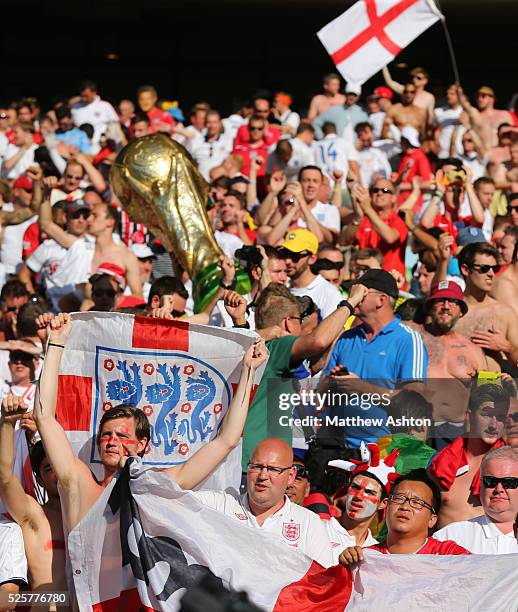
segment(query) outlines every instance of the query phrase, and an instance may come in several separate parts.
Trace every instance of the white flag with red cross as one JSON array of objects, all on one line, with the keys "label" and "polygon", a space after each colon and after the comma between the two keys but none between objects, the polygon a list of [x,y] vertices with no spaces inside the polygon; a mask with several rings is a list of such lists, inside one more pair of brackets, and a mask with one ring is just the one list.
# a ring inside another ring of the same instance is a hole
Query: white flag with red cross
[{"label": "white flag with red cross", "polygon": [[363,83],[391,61],[411,42],[427,29],[443,17],[432,0],[360,0],[318,32],[317,35],[330,55],[338,70],[348,82],[359,84]]},{"label": "white flag with red cross", "polygon": [[[255,333],[245,330],[238,331],[127,314],[92,312],[74,314],[71,334],[67,341],[61,364],[58,384],[57,417],[81,459],[87,463],[99,477],[102,472],[95,436],[102,416],[110,408],[123,403],[143,409],[150,421],[151,438],[144,460],[144,466],[168,467],[183,463],[197,450],[216,436],[239,381],[243,354],[254,341]],[[210,480],[215,488],[239,485],[241,474],[241,450],[238,446]],[[252,392],[252,398],[262,373],[264,366],[258,370]]]}]

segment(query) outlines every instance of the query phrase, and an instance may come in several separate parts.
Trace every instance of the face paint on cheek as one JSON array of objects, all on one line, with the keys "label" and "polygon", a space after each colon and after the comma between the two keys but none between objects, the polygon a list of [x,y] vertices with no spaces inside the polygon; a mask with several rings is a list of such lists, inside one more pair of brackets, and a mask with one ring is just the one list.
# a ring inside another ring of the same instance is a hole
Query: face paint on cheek
[{"label": "face paint on cheek", "polygon": [[364,507],[358,508],[352,505],[353,501],[358,503],[359,499],[355,496],[347,495],[346,498],[346,511],[350,518],[355,519],[362,519],[370,517],[374,515],[377,510],[377,505],[378,501],[376,498],[376,502],[371,501],[371,500],[367,498],[371,496],[365,496],[362,501]]}]

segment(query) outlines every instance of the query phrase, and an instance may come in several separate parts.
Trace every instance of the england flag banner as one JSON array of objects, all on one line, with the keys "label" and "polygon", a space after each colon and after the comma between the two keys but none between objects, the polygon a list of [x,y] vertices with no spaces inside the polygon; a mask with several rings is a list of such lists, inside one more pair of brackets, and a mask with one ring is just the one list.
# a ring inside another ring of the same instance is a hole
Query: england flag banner
[{"label": "england flag banner", "polygon": [[432,0],[360,0],[316,34],[330,55],[338,70],[349,83],[362,84],[391,61],[411,42],[440,19],[444,18],[435,5]]},{"label": "england flag banner", "polygon": [[[151,438],[144,460],[145,466],[168,467],[183,463],[202,446],[216,436],[239,380],[242,356],[255,339],[255,334],[247,330],[235,331],[177,321],[115,313],[74,313],[72,329],[61,362],[58,390],[57,417],[81,459],[87,463],[98,477],[102,473],[95,437],[99,423],[105,411],[120,404],[130,404],[142,409],[150,420]],[[237,486],[240,476],[241,451],[239,446],[230,455],[211,480],[210,486]],[[257,387],[264,367],[258,370],[252,391]]]},{"label": "england flag banner", "polygon": [[375,551],[365,551],[365,561],[351,569],[335,564],[339,551],[332,554],[330,567],[324,567],[270,533],[252,527],[204,504],[203,497],[195,492],[182,491],[165,472],[151,468],[145,468],[139,459],[129,458],[125,468],[110,484],[90,511],[69,535],[68,546],[75,591],[80,611],[115,612],[129,610],[158,610],[173,612],[179,609],[183,593],[209,574],[227,588],[246,591],[252,602],[262,609],[277,612],[367,612],[378,609],[388,612],[423,610],[465,612],[515,612],[518,599],[518,555],[464,555],[444,556],[422,555],[384,555]]}]

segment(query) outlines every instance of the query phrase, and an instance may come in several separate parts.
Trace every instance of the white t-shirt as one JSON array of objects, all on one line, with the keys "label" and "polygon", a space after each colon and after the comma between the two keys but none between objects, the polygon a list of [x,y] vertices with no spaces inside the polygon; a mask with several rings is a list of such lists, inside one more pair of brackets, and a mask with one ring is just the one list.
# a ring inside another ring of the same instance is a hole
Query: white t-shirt
[{"label": "white t-shirt", "polygon": [[23,260],[22,254],[23,250],[23,237],[28,227],[33,223],[37,221],[38,217],[34,216],[22,223],[15,225],[10,225],[5,227],[0,249],[0,258],[8,274],[14,274],[18,271],[17,268],[22,264]]},{"label": "white t-shirt", "polygon": [[[34,157],[34,152],[40,145],[33,144],[30,148],[26,150],[22,156],[11,170],[7,171],[2,165],[2,177],[9,179],[16,179],[25,173],[30,166],[34,165],[35,162]],[[19,151],[20,147],[14,144],[9,144],[5,152],[4,161],[10,159]]]},{"label": "white t-shirt", "polygon": [[77,239],[66,252],[56,273],[53,280],[56,287],[63,287],[71,285],[86,283],[92,274],[91,267],[95,246],[95,239],[89,236],[84,236]]},{"label": "white t-shirt", "polygon": [[380,175],[390,180],[391,172],[391,168],[386,155],[381,149],[373,147],[360,149],[358,152],[358,160],[363,186],[370,187],[374,180],[375,176]]},{"label": "white t-shirt", "polygon": [[298,173],[300,169],[308,165],[315,165],[315,153],[311,146],[307,145],[298,138],[295,137],[289,140],[292,147],[292,155],[285,170],[286,176],[288,181],[298,180]]},{"label": "white t-shirt", "polygon": [[[340,231],[340,214],[338,209],[334,205],[325,203],[318,201],[316,205],[311,210],[313,215],[320,225],[334,232],[339,233]],[[297,221],[298,228],[307,228],[306,222],[302,218]]]},{"label": "white t-shirt", "polygon": [[94,128],[94,134],[92,140],[92,154],[99,152],[99,143],[101,135],[105,132],[109,124],[113,122],[119,122],[118,116],[112,105],[108,102],[101,99],[100,96],[96,96],[95,100],[88,104],[80,102],[71,109],[72,119],[77,127],[85,123],[91,124]]},{"label": "white t-shirt", "polygon": [[468,167],[471,169],[473,176],[473,182],[479,178],[486,175],[487,157],[485,156],[481,159],[476,152],[468,156],[462,153],[455,156],[462,161],[463,165]]},{"label": "white t-shirt", "polygon": [[506,534],[502,533],[490,519],[485,514],[465,521],[460,521],[452,523],[434,533],[433,537],[440,541],[452,540],[454,541],[474,554],[518,554],[518,543],[514,535],[512,530]]},{"label": "white t-shirt", "polygon": [[55,286],[54,276],[58,271],[61,264],[67,252],[67,250],[52,239],[48,239],[39,245],[26,261],[26,264],[30,270],[39,275],[39,282],[47,290]]},{"label": "white t-shirt", "polygon": [[214,233],[215,238],[217,243],[226,256],[230,258],[233,258],[236,250],[240,248],[244,245],[243,241],[238,237],[228,232],[217,230]]},{"label": "white t-shirt", "polygon": [[[340,543],[343,547],[342,550],[348,547],[355,546],[357,545],[355,536],[350,534],[339,522],[336,518],[332,517],[329,521],[326,521],[328,529],[331,539],[339,539]],[[369,529],[365,540],[361,548],[366,548],[379,542],[375,539]]]},{"label": "white t-shirt", "polygon": [[335,564],[329,534],[322,520],[314,513],[291,502],[286,495],[284,499],[284,505],[275,513],[267,518],[261,526],[257,522],[249,507],[247,493],[240,496],[234,492],[204,491],[195,491],[194,494],[206,505],[250,527],[274,534],[279,540],[292,547],[297,548],[324,567],[329,567]]},{"label": "white t-shirt", "polygon": [[381,137],[383,125],[385,119],[386,113],[382,111],[379,111],[374,113],[369,114],[368,119],[370,124],[372,125],[374,136],[376,139],[380,139]]},{"label": "white t-shirt", "polygon": [[358,153],[353,144],[339,137],[335,134],[328,134],[322,140],[314,142],[313,146],[315,153],[316,163],[327,176],[331,177],[334,170],[342,170],[345,178],[347,174],[349,166],[349,160],[358,161]]},{"label": "white t-shirt", "polygon": [[232,152],[233,146],[233,142],[226,133],[222,133],[217,140],[210,142],[206,141],[205,136],[201,135],[197,137],[189,143],[188,148],[197,164],[200,171],[205,180],[210,181],[209,173],[211,169],[221,164],[228,155]]},{"label": "white t-shirt", "polygon": [[8,139],[3,132],[0,132],[0,164],[2,160],[3,161],[6,152],[9,145],[9,141]]},{"label": "white t-shirt", "polygon": [[300,118],[299,114],[289,109],[279,117],[280,125],[287,125],[294,129],[294,133],[298,129],[300,122]]},{"label": "white t-shirt", "polygon": [[14,385],[4,380],[2,386],[0,390],[0,400],[7,396],[13,395],[20,397],[24,400],[28,407],[28,411],[32,411],[34,404],[34,398],[36,389],[36,385],[31,383],[29,386],[25,387]]},{"label": "white t-shirt", "polygon": [[27,561],[25,555],[23,536],[22,531],[19,525],[3,516],[0,516],[0,584],[11,582],[22,582],[27,584]]},{"label": "white t-shirt", "polygon": [[439,136],[439,143],[440,147],[439,158],[446,158],[450,157],[450,148],[451,138],[456,127],[463,110],[459,104],[457,107],[453,108],[446,106],[435,108],[433,115],[433,121],[435,125],[437,125],[440,131]]},{"label": "white t-shirt", "polygon": [[322,318],[326,318],[330,314],[335,311],[339,303],[344,300],[344,296],[340,292],[337,287],[318,274],[313,281],[307,287],[301,288],[290,287],[289,289],[292,294],[299,297],[306,295],[312,298],[312,299],[319,309]]},{"label": "white t-shirt", "polygon": [[247,123],[247,119],[238,114],[233,114],[228,117],[221,120],[226,132],[228,132],[230,137],[234,140],[237,134],[238,128]]}]

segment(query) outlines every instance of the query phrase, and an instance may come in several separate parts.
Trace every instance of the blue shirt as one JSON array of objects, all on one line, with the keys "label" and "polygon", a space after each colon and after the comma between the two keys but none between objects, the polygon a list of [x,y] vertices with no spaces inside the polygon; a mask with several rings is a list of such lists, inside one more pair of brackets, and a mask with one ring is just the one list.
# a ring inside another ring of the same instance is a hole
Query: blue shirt
[{"label": "blue shirt", "polygon": [[55,136],[58,141],[65,142],[68,146],[72,146],[76,148],[77,152],[82,153],[90,153],[91,149],[91,145],[87,136],[86,133],[78,128],[74,128],[65,132],[56,132]]},{"label": "blue shirt", "polygon": [[[394,389],[404,382],[425,380],[428,361],[427,351],[420,334],[403,323],[397,318],[396,317],[368,342],[363,324],[345,332],[336,343],[324,374],[328,374],[332,368],[338,365],[345,365],[350,372],[379,387]],[[361,440],[372,443],[378,438],[391,433],[385,422],[387,415],[382,406],[366,404],[362,408],[348,404],[342,412],[346,416],[356,416],[384,421],[381,425],[345,427],[345,434],[350,446],[358,446]]]},{"label": "blue shirt", "polygon": [[342,136],[347,124],[352,123],[353,130],[359,122],[368,122],[369,118],[366,112],[357,104],[349,106],[340,105],[334,106],[318,116],[313,122],[313,126],[315,129],[315,137],[320,140],[323,136],[322,127],[325,122],[330,122],[335,124],[336,128],[336,132],[338,136]]}]

